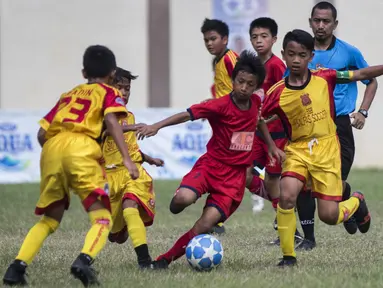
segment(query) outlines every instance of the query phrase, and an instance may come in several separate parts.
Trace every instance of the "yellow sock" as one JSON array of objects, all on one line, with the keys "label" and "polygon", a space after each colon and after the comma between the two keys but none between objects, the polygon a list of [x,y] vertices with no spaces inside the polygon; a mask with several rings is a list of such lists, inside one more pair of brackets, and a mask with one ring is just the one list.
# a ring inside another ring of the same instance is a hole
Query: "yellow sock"
[{"label": "yellow sock", "polygon": [[358,209],[360,202],[358,198],[355,197],[351,197],[347,200],[343,201],[338,204],[339,214],[337,224],[341,223],[348,220],[356,211]]},{"label": "yellow sock", "polygon": [[35,256],[41,248],[46,238],[52,233],[59,227],[59,222],[52,218],[45,216],[43,216],[38,223],[33,226],[28,233],[22,245],[16,258],[17,260],[21,260],[29,265],[31,263]]},{"label": "yellow sock", "polygon": [[139,214],[139,212],[137,208],[125,208],[123,211],[123,215],[126,223],[129,236],[131,239],[134,248],[135,248],[144,244],[147,244],[146,233],[146,229],[144,224]]},{"label": "yellow sock", "polygon": [[86,236],[85,241],[83,248],[81,252],[88,255],[94,259],[96,257],[106,244],[109,233],[112,226],[112,221],[110,212],[106,209],[100,209],[98,210],[92,211],[88,213],[92,226]]},{"label": "yellow sock", "polygon": [[278,203],[277,210],[277,215],[278,231],[280,239],[280,245],[284,256],[291,256],[296,257],[296,254],[294,250],[294,245],[295,239],[294,237],[296,229],[296,217],[295,213],[294,208],[287,210],[281,209]]}]

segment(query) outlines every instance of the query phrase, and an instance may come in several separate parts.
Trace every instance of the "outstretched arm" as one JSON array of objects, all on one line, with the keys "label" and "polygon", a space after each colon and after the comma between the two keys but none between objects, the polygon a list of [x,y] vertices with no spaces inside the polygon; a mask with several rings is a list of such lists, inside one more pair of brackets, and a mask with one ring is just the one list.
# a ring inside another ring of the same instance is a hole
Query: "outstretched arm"
[{"label": "outstretched arm", "polygon": [[157,134],[159,130],[165,127],[179,124],[191,120],[192,118],[191,114],[188,112],[181,112],[176,114],[158,122],[151,125],[144,126],[137,129],[137,138],[140,140],[144,139],[145,137],[149,137],[153,136]]},{"label": "outstretched arm", "polygon": [[268,147],[268,152],[270,159],[273,159],[271,165],[274,165],[274,159],[279,163],[283,162],[285,158],[285,156],[284,152],[277,148],[269,132],[266,124],[262,118],[258,123],[258,129],[261,133],[264,139],[264,140]]},{"label": "outstretched arm", "polygon": [[353,74],[350,75],[350,80],[352,81],[356,81],[369,80],[379,76],[383,75],[383,65],[375,65],[377,66],[372,66],[365,68],[353,71],[352,73],[351,71],[349,72]]}]

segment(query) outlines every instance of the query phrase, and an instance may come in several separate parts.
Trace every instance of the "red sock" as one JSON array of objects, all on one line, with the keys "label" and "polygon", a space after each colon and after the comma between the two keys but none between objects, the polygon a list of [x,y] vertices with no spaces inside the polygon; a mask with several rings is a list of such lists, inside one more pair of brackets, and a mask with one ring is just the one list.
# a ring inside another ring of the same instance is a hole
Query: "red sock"
[{"label": "red sock", "polygon": [[158,260],[162,259],[166,259],[169,263],[176,260],[185,254],[185,251],[186,247],[190,241],[193,238],[198,235],[191,229],[183,235],[178,239],[170,250],[169,250],[164,254],[160,255],[157,259]]},{"label": "red sock", "polygon": [[257,176],[253,176],[253,178],[248,188],[251,193],[256,194],[258,195],[259,191],[262,186],[262,184],[263,180],[259,177]]}]

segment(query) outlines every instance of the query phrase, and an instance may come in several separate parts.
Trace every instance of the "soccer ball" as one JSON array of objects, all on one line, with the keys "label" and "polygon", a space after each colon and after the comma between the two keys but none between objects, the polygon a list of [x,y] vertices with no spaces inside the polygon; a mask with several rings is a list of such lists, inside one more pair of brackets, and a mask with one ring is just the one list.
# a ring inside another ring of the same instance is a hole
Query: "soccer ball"
[{"label": "soccer ball", "polygon": [[186,248],[186,257],[191,267],[199,271],[209,271],[218,266],[219,266],[222,261],[223,255],[223,248],[219,240],[213,236],[206,234],[202,234],[193,238],[189,243]]}]

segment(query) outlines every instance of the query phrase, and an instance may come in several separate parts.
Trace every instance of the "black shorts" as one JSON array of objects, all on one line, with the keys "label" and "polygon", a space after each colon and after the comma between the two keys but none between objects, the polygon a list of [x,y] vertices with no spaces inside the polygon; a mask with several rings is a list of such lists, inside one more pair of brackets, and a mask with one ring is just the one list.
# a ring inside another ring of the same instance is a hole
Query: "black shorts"
[{"label": "black shorts", "polygon": [[337,127],[337,132],[341,148],[341,175],[343,181],[347,180],[349,174],[354,160],[355,150],[355,145],[353,133],[353,128],[351,125],[350,117],[347,115],[341,115],[335,118],[335,123]]}]

